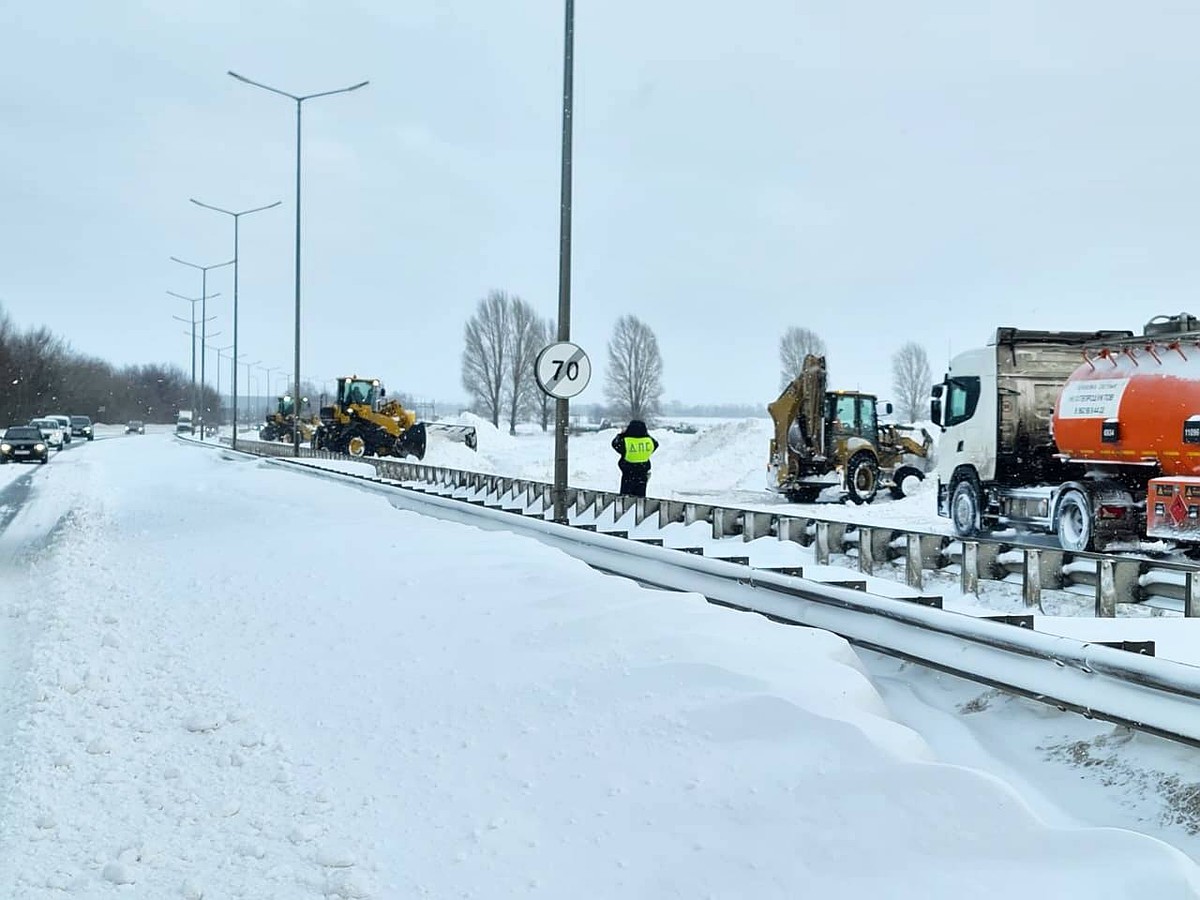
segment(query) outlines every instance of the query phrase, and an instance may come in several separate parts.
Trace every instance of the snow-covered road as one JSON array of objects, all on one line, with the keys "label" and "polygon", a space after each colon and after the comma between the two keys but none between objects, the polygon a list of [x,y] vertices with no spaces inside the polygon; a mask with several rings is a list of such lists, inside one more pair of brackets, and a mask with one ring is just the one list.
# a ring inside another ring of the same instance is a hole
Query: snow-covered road
[{"label": "snow-covered road", "polygon": [[0,897],[557,897],[1009,897],[1020,894],[1094,898],[1200,896],[1200,873],[1184,853],[1155,838],[1119,829],[1079,828],[1080,817],[1058,812],[1048,826],[1016,787],[960,764],[952,728],[939,728],[931,741],[912,728],[936,720],[890,679],[903,724],[846,643],[824,632],[791,628],[606,577],[540,544],[396,511],[383,499],[157,436],[96,442],[31,473],[28,497],[0,535],[0,555],[8,551],[0,618],[0,816]]}]

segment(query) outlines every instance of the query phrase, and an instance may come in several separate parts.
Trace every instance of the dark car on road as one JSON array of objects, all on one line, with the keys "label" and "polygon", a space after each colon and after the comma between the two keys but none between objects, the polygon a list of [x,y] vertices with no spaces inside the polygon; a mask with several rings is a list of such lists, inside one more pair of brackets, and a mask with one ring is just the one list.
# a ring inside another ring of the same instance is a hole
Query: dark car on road
[{"label": "dark car on road", "polygon": [[94,440],[94,432],[92,420],[86,416],[70,416],[70,432],[72,436],[83,437],[89,441]]},{"label": "dark car on road", "polygon": [[145,434],[144,422],[137,420],[132,420],[127,423],[125,433],[128,434],[134,433],[139,434]]},{"label": "dark car on road", "polygon": [[35,426],[14,426],[8,428],[0,440],[0,464],[7,464],[11,462],[38,462],[45,465],[48,461],[50,450],[49,445],[39,428]]}]

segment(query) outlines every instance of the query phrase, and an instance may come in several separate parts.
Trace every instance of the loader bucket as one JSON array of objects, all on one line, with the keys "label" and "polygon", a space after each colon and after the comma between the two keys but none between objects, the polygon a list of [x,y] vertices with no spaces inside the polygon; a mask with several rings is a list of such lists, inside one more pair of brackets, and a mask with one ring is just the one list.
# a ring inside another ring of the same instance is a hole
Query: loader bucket
[{"label": "loader bucket", "polygon": [[414,456],[418,459],[423,459],[426,451],[427,437],[425,423],[416,423],[397,437],[394,447],[394,453],[400,457]]},{"label": "loader bucket", "polygon": [[429,435],[440,440],[465,444],[469,449],[477,450],[478,440],[477,432],[474,426],[443,423],[428,423],[426,427]]}]

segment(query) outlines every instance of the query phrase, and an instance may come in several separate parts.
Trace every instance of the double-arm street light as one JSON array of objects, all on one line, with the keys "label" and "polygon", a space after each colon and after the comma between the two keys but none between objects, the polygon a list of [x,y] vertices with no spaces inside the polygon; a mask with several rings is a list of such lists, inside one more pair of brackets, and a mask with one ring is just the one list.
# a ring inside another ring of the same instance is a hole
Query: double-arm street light
[{"label": "double-arm street light", "polygon": [[[369,82],[365,81],[343,88],[304,95],[296,95],[252,80],[230,70],[229,75],[242,82],[268,91],[295,101],[296,107],[296,157],[295,250],[295,332],[294,373],[296,385],[300,383],[300,322],[301,300],[301,115],[302,103],[306,100],[354,91],[366,86]],[[296,416],[293,431],[293,443],[294,455],[298,457],[300,441],[299,416]]]},{"label": "double-arm street light", "polygon": [[250,384],[254,378],[251,374],[251,369],[258,366],[261,361],[247,362],[238,361],[235,365],[244,365],[247,370],[246,376],[247,380],[247,395],[246,400],[247,422],[250,422],[250,409],[251,405],[250,400],[251,395],[250,390]]},{"label": "double-arm street light", "polygon": [[[166,291],[168,295],[187,301],[191,304],[191,319],[184,319],[178,316],[172,316],[177,320],[190,323],[192,327],[191,362],[192,403],[194,411],[196,404],[196,365],[195,342],[195,326],[197,322],[195,315],[195,304],[202,301],[201,297],[193,298],[171,291]],[[211,299],[219,296],[219,292],[207,297]],[[210,317],[210,320],[216,317]]]},{"label": "double-arm street light", "polygon": [[[224,358],[224,354],[232,349],[233,344],[222,347],[215,347],[209,348],[215,351],[218,357],[216,390],[219,404],[221,401],[221,363]],[[220,415],[218,417],[218,427],[222,424]]]},{"label": "double-arm street light", "polygon": [[[201,352],[201,377],[200,381],[202,389],[206,388],[205,368],[207,335],[204,331],[204,322],[206,315],[206,288],[207,272],[211,269],[219,268],[233,264],[234,260],[229,260],[225,262],[206,266],[202,266],[176,257],[170,256],[171,261],[202,271],[202,291],[201,295],[202,309],[201,315],[202,323]],[[202,409],[196,409],[193,414],[199,416],[201,427],[200,431],[202,441],[204,437],[204,418]]]},{"label": "double-arm street light", "polygon": [[[232,211],[204,203],[194,198],[189,199],[194,205],[231,216],[234,222],[233,299],[233,356],[238,357],[238,325],[239,221],[241,216],[270,209],[280,205],[282,200],[267,205],[240,211]],[[237,449],[237,371],[235,365],[233,373],[233,386],[232,390],[233,404],[232,414],[235,425],[232,436],[232,448]]]}]

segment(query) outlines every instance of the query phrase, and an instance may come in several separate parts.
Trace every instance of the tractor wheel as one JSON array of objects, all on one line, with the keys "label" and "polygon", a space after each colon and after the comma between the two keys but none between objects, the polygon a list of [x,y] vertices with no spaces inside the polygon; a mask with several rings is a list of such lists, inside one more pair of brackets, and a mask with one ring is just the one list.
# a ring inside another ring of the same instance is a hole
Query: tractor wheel
[{"label": "tractor wheel", "polygon": [[346,443],[346,453],[352,457],[361,458],[366,455],[368,449],[366,440],[361,433],[356,432],[350,435]]},{"label": "tractor wheel", "polygon": [[890,491],[893,498],[898,500],[903,499],[906,495],[904,488],[904,482],[910,478],[915,478],[919,481],[923,481],[925,476],[923,472],[914,466],[902,466],[894,472],[893,481],[893,485]]},{"label": "tractor wheel", "polygon": [[860,450],[852,456],[847,464],[846,473],[846,485],[849,497],[856,504],[868,503],[873,500],[878,490],[879,478],[878,464],[873,454],[866,450]]}]

